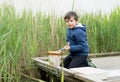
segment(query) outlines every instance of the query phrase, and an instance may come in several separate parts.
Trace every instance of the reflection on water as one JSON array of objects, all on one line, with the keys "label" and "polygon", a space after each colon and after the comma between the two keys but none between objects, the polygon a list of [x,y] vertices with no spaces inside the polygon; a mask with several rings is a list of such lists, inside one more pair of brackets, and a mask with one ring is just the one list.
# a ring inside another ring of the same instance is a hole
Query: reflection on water
[{"label": "reflection on water", "polygon": [[74,10],[81,12],[98,12],[96,11],[100,10],[104,13],[109,13],[112,9],[118,5],[120,6],[120,0],[9,0],[10,1],[6,0],[0,0],[0,4],[4,3],[3,2],[3,1],[9,4],[12,4],[10,3],[14,4],[15,7],[17,11],[21,12],[24,8],[27,9],[33,9],[31,10],[35,13],[37,11],[48,12],[46,13],[50,12],[49,13],[53,12],[52,13],[54,12],[59,15],[63,15],[64,14],[68,11],[72,10],[73,1],[74,1]]}]

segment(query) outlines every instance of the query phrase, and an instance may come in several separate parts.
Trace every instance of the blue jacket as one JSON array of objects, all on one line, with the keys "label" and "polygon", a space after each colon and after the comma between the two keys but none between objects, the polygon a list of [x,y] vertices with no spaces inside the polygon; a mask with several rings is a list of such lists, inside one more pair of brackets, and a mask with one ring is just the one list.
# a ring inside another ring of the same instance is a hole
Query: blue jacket
[{"label": "blue jacket", "polygon": [[89,51],[87,39],[86,32],[86,26],[79,23],[76,27],[71,29],[69,28],[67,28],[67,35],[66,33],[67,37],[67,42],[71,43],[70,44],[70,50],[69,51],[71,55],[88,55]]}]

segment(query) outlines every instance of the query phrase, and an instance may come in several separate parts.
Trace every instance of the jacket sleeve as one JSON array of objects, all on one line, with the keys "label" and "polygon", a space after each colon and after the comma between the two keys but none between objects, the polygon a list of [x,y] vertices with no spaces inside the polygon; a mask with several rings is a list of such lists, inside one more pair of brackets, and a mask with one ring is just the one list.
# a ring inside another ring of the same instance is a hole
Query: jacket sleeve
[{"label": "jacket sleeve", "polygon": [[69,42],[68,36],[69,34],[68,35],[69,32],[67,28],[66,35],[66,42]]},{"label": "jacket sleeve", "polygon": [[75,45],[70,46],[70,51],[79,51],[84,49],[86,45],[86,32],[82,31],[83,30],[78,30],[75,34],[74,36],[76,43]]}]

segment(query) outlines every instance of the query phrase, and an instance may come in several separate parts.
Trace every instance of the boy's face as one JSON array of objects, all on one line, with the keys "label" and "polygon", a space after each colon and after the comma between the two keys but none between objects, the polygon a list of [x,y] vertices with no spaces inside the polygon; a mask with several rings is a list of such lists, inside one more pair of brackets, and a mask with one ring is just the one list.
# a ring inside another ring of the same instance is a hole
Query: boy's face
[{"label": "boy's face", "polygon": [[73,18],[75,17],[71,17],[70,19],[65,19],[65,21],[68,27],[72,29],[73,28],[77,25],[77,21]]}]

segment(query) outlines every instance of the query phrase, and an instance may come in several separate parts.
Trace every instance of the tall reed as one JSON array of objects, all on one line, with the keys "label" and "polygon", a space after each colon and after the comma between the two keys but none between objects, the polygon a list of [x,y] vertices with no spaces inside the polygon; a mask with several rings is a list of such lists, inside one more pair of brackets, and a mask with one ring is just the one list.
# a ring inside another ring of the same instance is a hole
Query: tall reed
[{"label": "tall reed", "polygon": [[[31,70],[32,70],[31,63],[32,65],[31,58],[31,57],[40,56],[47,56],[47,51],[50,50],[56,50],[63,47],[66,43],[65,38],[66,40],[66,26],[64,21],[63,16],[58,17],[57,15],[53,14],[47,14],[39,12],[36,13],[36,15],[33,15],[31,10],[25,10],[24,9],[22,13],[16,13],[14,6],[6,5],[5,4],[0,6],[0,76],[2,79],[0,78],[0,81],[4,80],[4,82],[14,82],[19,82],[20,80],[20,73],[23,72],[32,75]],[[82,16],[80,16],[80,21],[85,24],[86,24],[87,28],[87,33],[90,51],[90,53],[99,52],[103,52],[120,51],[120,22],[119,24],[120,18],[120,8],[118,7],[114,9],[114,10],[109,16],[107,15],[102,15],[99,11],[99,13],[92,14],[94,13],[89,14],[87,13]]]}]

